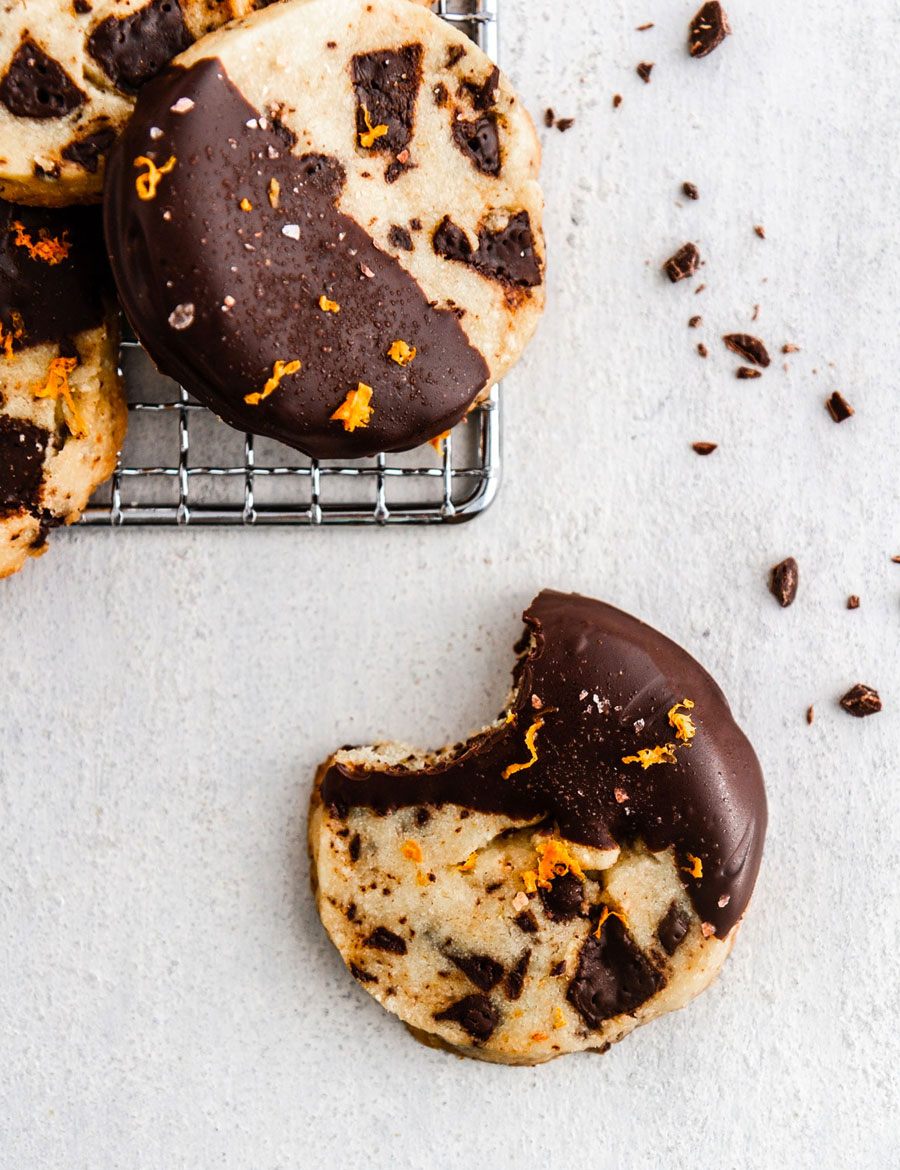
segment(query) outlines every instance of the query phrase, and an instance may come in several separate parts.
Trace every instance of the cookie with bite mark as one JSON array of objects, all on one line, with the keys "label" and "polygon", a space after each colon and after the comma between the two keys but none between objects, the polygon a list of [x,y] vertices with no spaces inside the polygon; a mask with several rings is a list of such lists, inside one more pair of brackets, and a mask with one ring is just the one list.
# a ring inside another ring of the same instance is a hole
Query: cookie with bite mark
[{"label": "cookie with bite mark", "polygon": [[318,770],[309,825],[313,885],[322,922],[356,980],[422,1040],[478,1059],[532,1065],[568,1052],[606,1048],[643,1023],[684,1005],[712,982],[730,951],[755,885],[767,823],[764,783],[757,759],[714,680],[685,651],[656,631],[613,607],[579,596],[545,591],[529,607],[511,698],[500,719],[464,743],[430,753],[391,743],[338,751]]},{"label": "cookie with bite mark", "polygon": [[514,364],[536,327],[545,300],[538,141],[531,121],[503,74],[461,32],[410,0],[306,0],[271,7],[210,35],[178,57],[169,71],[141,91],[134,116],[111,157],[105,199],[107,241],[126,314],[155,362],[229,423],[274,438],[319,458],[361,457],[415,446],[451,428]]},{"label": "cookie with bite mark", "polygon": [[117,371],[118,313],[103,244],[99,209],[82,208],[55,210],[24,207],[0,201],[0,578],[18,571],[28,558],[46,552],[48,533],[54,528],[77,520],[95,488],[111,475],[125,431],[127,410]]}]

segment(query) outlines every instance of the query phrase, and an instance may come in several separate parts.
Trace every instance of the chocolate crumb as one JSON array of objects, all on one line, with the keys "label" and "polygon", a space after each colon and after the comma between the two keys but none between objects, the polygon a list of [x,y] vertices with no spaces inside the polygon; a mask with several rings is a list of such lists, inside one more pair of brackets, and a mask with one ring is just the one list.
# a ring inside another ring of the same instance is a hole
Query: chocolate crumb
[{"label": "chocolate crumb", "polygon": [[900,564],[900,556],[893,556],[891,559],[892,563],[896,563]]},{"label": "chocolate crumb", "polygon": [[708,350],[704,343],[701,342],[697,344],[697,351],[701,357],[706,358],[708,355]]},{"label": "chocolate crumb", "polygon": [[557,119],[555,128],[561,132],[565,132],[573,126],[575,121],[574,117],[566,117],[568,118]]},{"label": "chocolate crumb", "polygon": [[705,456],[709,455],[717,449],[718,444],[706,441],[700,441],[692,444],[692,448],[698,455]]},{"label": "chocolate crumb", "polygon": [[695,244],[689,242],[684,245],[664,263],[663,269],[673,283],[694,275],[700,263],[700,254]]},{"label": "chocolate crumb", "polygon": [[764,368],[769,366],[771,360],[763,341],[751,335],[740,333],[723,335],[723,340],[729,349],[747,361]]},{"label": "chocolate crumb", "polygon": [[699,191],[695,184],[687,181],[683,183],[682,188],[684,195],[692,200],[699,200]]},{"label": "chocolate crumb", "polygon": [[860,599],[858,595],[850,595],[847,600],[847,608],[851,610],[859,609],[860,604]]},{"label": "chocolate crumb", "polygon": [[826,400],[826,406],[833,420],[837,423],[843,422],[854,414],[854,410],[837,390]]},{"label": "chocolate crumb", "polygon": [[648,22],[638,26],[636,26],[636,31],[645,31],[650,29],[654,27],[654,22]]},{"label": "chocolate crumb", "polygon": [[692,57],[699,58],[706,56],[719,46],[731,30],[726,13],[718,0],[710,0],[700,8],[691,23],[689,38],[689,52]]},{"label": "chocolate crumb", "polygon": [[812,725],[814,721],[814,708],[811,704],[807,709],[806,714],[806,720],[808,725]]},{"label": "chocolate crumb", "polygon": [[613,97],[613,107],[618,108],[622,103],[622,95],[617,93]]},{"label": "chocolate crumb", "polygon": [[761,225],[754,225],[754,231],[759,238],[764,239],[766,238],[766,233],[764,227]]},{"label": "chocolate crumb", "polygon": [[796,561],[793,557],[789,557],[772,568],[769,589],[782,608],[790,606],[796,598],[798,587],[798,566]]},{"label": "chocolate crumb", "polygon": [[781,353],[786,354],[800,352],[800,347],[791,343],[787,343],[782,346]]},{"label": "chocolate crumb", "polygon": [[552,128],[555,121],[555,113],[553,108],[549,107],[545,110],[544,119],[544,123],[547,128]]},{"label": "chocolate crumb", "polygon": [[841,707],[855,717],[861,718],[881,711],[882,703],[878,691],[868,686],[860,683],[851,688],[840,700]]},{"label": "chocolate crumb", "polygon": [[750,367],[742,366],[737,368],[736,373],[736,377],[739,379],[752,379],[759,378],[763,375],[760,370]]},{"label": "chocolate crumb", "polygon": [[707,287],[705,283],[701,283],[695,290],[695,295],[701,293]]},{"label": "chocolate crumb", "polygon": [[751,321],[756,321],[759,315],[760,305],[758,304],[754,304],[753,311],[751,318]]},{"label": "chocolate crumb", "polygon": [[695,315],[690,318],[688,323],[689,327],[694,328],[698,327],[702,322],[702,317],[699,315]]},{"label": "chocolate crumb", "polygon": [[656,63],[642,62],[635,68],[638,74],[645,84],[650,82],[650,76],[655,64]]}]

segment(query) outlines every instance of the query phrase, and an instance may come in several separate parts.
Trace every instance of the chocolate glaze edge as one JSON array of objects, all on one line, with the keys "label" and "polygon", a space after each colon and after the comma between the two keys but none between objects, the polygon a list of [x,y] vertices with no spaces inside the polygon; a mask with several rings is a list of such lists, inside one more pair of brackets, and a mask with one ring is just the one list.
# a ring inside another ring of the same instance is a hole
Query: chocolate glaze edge
[{"label": "chocolate glaze edge", "polygon": [[[179,381],[232,426],[276,438],[314,457],[359,457],[412,447],[457,424],[489,381],[489,367],[452,312],[431,306],[417,282],[393,257],[379,250],[357,222],[338,210],[333,195],[302,178],[304,159],[314,157],[337,170],[339,161],[290,153],[290,134],[249,106],[217,58],[203,58],[188,68],[174,66],[141,90],[135,115],[109,158],[105,198],[106,238],[126,314],[159,369]],[[350,433],[330,416],[360,380],[374,387],[371,423]],[[153,200],[136,199],[134,158],[146,154],[161,164],[171,155],[188,162],[164,177]],[[258,406],[246,405],[245,394],[262,389],[275,361],[299,358],[304,365]],[[415,360],[404,368],[386,358],[387,347],[398,337],[419,349]],[[193,306],[193,322],[181,331],[171,328],[169,314],[183,303]],[[316,302],[321,293],[341,304],[341,314],[322,313]],[[266,192],[271,177],[280,182],[280,207],[271,207]],[[196,103],[189,114],[172,113],[172,105],[185,96]],[[236,302],[224,313],[218,299],[227,290]],[[146,133],[149,123],[162,129],[163,135],[151,143]],[[281,228],[300,224],[300,238],[286,237]],[[239,209],[240,198],[249,196],[250,212]]]},{"label": "chocolate glaze edge", "polygon": [[[654,853],[672,847],[683,871],[682,881],[698,915],[723,939],[740,920],[749,902],[759,868],[767,823],[764,781],[755,752],[735,722],[719,686],[687,652],[659,632],[614,607],[578,595],[544,591],[523,614],[534,644],[516,667],[518,687],[513,707],[516,721],[472,738],[458,756],[412,773],[398,767],[369,772],[332,762],[321,778],[321,798],[339,816],[352,807],[368,807],[381,814],[404,806],[452,804],[518,819],[542,815],[563,839],[601,848],[641,840]],[[621,759],[641,748],[678,740],[668,720],[668,709],[685,698],[692,699],[696,738],[677,748],[675,764],[625,765]],[[537,733],[537,762],[503,779],[500,775],[509,764],[529,759],[523,736],[540,710],[545,724]],[[702,877],[690,877],[688,854],[702,862]],[[626,803],[616,800],[616,788],[629,794]]]}]

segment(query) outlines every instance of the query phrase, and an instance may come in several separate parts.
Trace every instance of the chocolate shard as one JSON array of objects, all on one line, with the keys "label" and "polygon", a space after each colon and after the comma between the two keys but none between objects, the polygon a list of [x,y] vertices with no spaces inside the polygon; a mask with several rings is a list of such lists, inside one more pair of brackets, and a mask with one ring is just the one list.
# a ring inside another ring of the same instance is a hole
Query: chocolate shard
[{"label": "chocolate shard", "polygon": [[665,985],[665,980],[649,962],[630,937],[619,919],[610,916],[605,922],[599,939],[592,932],[583,944],[576,972],[569,986],[566,998],[578,1012],[590,1029],[599,1029],[605,1020],[624,1013],[632,1013]]},{"label": "chocolate shard", "polygon": [[516,1000],[520,998],[524,987],[524,981],[532,953],[530,949],[524,952],[514,967],[506,976],[504,983],[504,993],[509,1000]]},{"label": "chocolate shard", "polygon": [[193,43],[193,38],[186,24],[178,0],[151,0],[146,5],[126,17],[109,16],[97,26],[87,42],[88,51],[114,85],[122,92],[133,95],[138,93],[141,87],[158,74],[173,58]]},{"label": "chocolate shard", "polygon": [[674,955],[686,936],[690,926],[690,917],[674,900],[670,905],[666,913],[657,926],[657,935],[663,948],[670,956]]},{"label": "chocolate shard", "polygon": [[694,275],[700,264],[700,254],[695,244],[689,242],[684,245],[664,263],[663,269],[673,283]]},{"label": "chocolate shard", "polygon": [[462,955],[448,952],[447,956],[455,966],[463,972],[472,984],[482,991],[489,991],[495,987],[504,976],[504,966],[488,955],[478,954]]},{"label": "chocolate shard", "polygon": [[553,128],[555,121],[555,111],[550,106],[545,110],[544,117],[544,123],[547,128]]},{"label": "chocolate shard", "polygon": [[796,561],[793,557],[789,557],[771,569],[770,584],[770,591],[777,600],[782,608],[790,606],[796,598],[798,586],[798,566]]},{"label": "chocolate shard", "polygon": [[494,105],[496,92],[499,86],[500,76],[499,68],[495,65],[483,83],[479,86],[469,80],[464,83],[464,87],[470,94],[474,108],[480,111],[486,111]]},{"label": "chocolate shard", "polygon": [[716,49],[731,32],[727,16],[719,0],[710,0],[700,8],[691,22],[689,38],[689,51],[691,56],[697,58],[704,57]]},{"label": "chocolate shard", "polygon": [[366,946],[397,955],[404,955],[408,952],[405,940],[383,926],[378,926],[365,941]]},{"label": "chocolate shard", "polygon": [[505,227],[494,231],[483,225],[478,232],[478,248],[473,251],[466,234],[446,215],[432,236],[433,251],[446,259],[464,263],[489,278],[513,287],[528,288],[540,285],[542,279],[540,263],[535,252],[530,217],[526,210],[511,216]]},{"label": "chocolate shard", "polygon": [[735,374],[736,378],[741,380],[756,379],[762,376],[761,370],[746,366],[741,366],[736,369]]},{"label": "chocolate shard", "polygon": [[847,608],[853,610],[859,608],[860,604],[860,599],[858,595],[850,595],[847,600]]},{"label": "chocolate shard", "polygon": [[850,418],[854,414],[854,410],[838,391],[834,391],[830,397],[826,400],[826,406],[833,420],[838,423],[842,422]]},{"label": "chocolate shard", "polygon": [[501,157],[499,135],[496,116],[488,113],[474,121],[467,121],[458,117],[453,124],[452,131],[454,143],[481,173],[496,177],[501,172]]},{"label": "chocolate shard", "polygon": [[44,458],[50,436],[48,431],[30,421],[0,416],[0,511],[17,511],[23,508],[33,512],[38,509],[41,490]]},{"label": "chocolate shard", "polygon": [[882,704],[879,694],[875,689],[860,683],[851,688],[840,700],[841,707],[853,716],[861,718],[882,711]]},{"label": "chocolate shard", "polygon": [[351,75],[357,103],[356,126],[358,138],[364,135],[374,127],[385,126],[387,131],[372,141],[371,149],[395,155],[402,151],[412,138],[416,104],[421,83],[423,49],[421,44],[411,43],[399,49],[388,49],[354,56],[351,65]]},{"label": "chocolate shard", "polygon": [[744,333],[736,333],[734,334],[723,335],[723,340],[729,349],[747,361],[764,368],[769,366],[771,360],[766,347],[760,339]]},{"label": "chocolate shard", "polygon": [[567,132],[575,123],[575,117],[566,117],[564,118],[557,119],[556,124],[556,129],[561,132]]},{"label": "chocolate shard", "polygon": [[97,173],[100,157],[108,153],[116,138],[115,132],[111,129],[104,129],[88,135],[72,142],[62,149],[61,154],[64,159],[75,163],[90,174]]},{"label": "chocolate shard", "polygon": [[583,898],[583,881],[570,872],[553,878],[549,890],[543,887],[539,888],[539,895],[547,915],[552,921],[569,922],[580,915]]},{"label": "chocolate shard", "polygon": [[692,443],[692,449],[699,455],[706,456],[712,453],[716,450],[718,445],[716,443],[704,441]]},{"label": "chocolate shard", "polygon": [[0,102],[15,116],[42,120],[63,118],[85,102],[85,94],[75,83],[59,62],[50,56],[27,36],[13,55],[0,82]]},{"label": "chocolate shard", "polygon": [[646,85],[651,81],[651,74],[655,64],[650,62],[640,62],[636,68],[638,75]]},{"label": "chocolate shard", "polygon": [[439,1013],[435,1013],[433,1019],[440,1021],[447,1020],[457,1023],[477,1042],[487,1042],[498,1024],[498,1012],[487,996],[480,994],[473,994],[458,1001]]},{"label": "chocolate shard", "polygon": [[682,186],[682,190],[685,196],[690,199],[695,201],[699,199],[699,191],[695,184],[685,181]]}]

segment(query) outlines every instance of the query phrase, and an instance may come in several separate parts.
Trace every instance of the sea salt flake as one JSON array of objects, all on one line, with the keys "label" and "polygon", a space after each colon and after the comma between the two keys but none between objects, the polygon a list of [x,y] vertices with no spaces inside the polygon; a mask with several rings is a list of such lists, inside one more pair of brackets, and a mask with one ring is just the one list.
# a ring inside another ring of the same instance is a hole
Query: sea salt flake
[{"label": "sea salt flake", "polygon": [[282,228],[282,234],[287,237],[298,241],[300,237],[300,227],[296,224],[285,224]]},{"label": "sea salt flake", "polygon": [[189,327],[193,323],[195,314],[195,307],[193,303],[183,303],[176,306],[174,310],[169,314],[168,321],[169,325],[175,330],[183,330]]},{"label": "sea salt flake", "polygon": [[516,895],[512,903],[514,909],[518,912],[524,909],[528,904],[528,898],[524,891],[520,891]]},{"label": "sea salt flake", "polygon": [[195,104],[193,100],[186,96],[180,98],[170,107],[170,111],[178,114],[182,114],[188,112],[194,108]]},{"label": "sea salt flake", "polygon": [[156,126],[150,127],[149,135],[152,140],[157,140],[163,136],[163,132],[162,129]]}]

